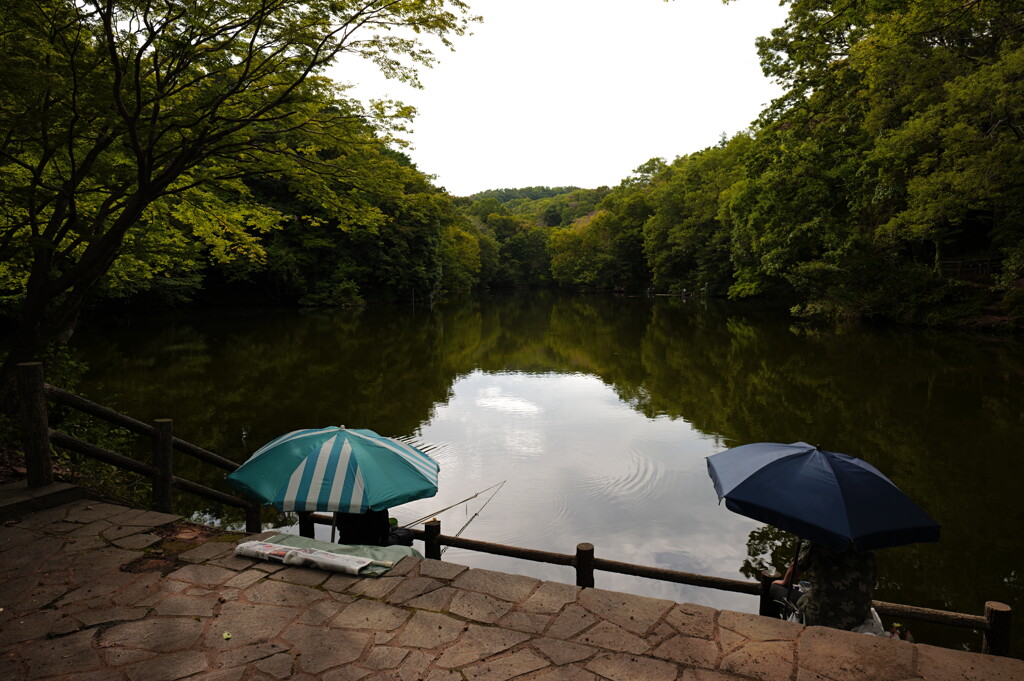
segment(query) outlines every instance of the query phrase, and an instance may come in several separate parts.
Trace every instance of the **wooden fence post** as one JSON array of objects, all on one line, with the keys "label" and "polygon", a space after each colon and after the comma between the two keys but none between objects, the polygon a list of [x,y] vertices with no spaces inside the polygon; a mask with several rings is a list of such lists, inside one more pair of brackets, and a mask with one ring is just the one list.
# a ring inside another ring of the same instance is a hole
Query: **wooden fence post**
[{"label": "wooden fence post", "polygon": [[424,540],[424,554],[427,559],[441,560],[441,550],[440,543],[438,538],[441,533],[441,522],[435,518],[435,519],[428,521],[424,524],[424,531],[425,535]]},{"label": "wooden fence post", "polygon": [[759,615],[778,618],[780,615],[781,610],[779,606],[775,601],[771,594],[771,589],[772,583],[776,580],[781,579],[781,575],[773,569],[762,571],[760,577],[760,592]]},{"label": "wooden fence post", "polygon": [[261,509],[259,504],[254,502],[249,506],[245,508],[246,532],[251,533],[258,533],[262,532],[261,515]]},{"label": "wooden fence post", "polygon": [[1009,654],[1011,621],[1011,607],[1001,602],[989,601],[985,603],[984,617],[989,625],[983,639],[982,653],[994,655],[1006,656]]},{"label": "wooden fence post", "polygon": [[593,588],[595,584],[594,577],[594,546],[589,543],[578,543],[574,563],[576,571],[576,585],[585,588]]},{"label": "wooden fence post", "polygon": [[44,371],[43,364],[39,362],[27,362],[17,364],[17,379],[19,387],[21,405],[22,441],[25,457],[28,487],[32,488],[45,486],[53,483],[53,474],[48,422],[48,413],[44,385]]},{"label": "wooden fence post", "polygon": [[154,509],[163,513],[171,513],[173,509],[173,421],[169,419],[157,419],[152,422],[157,434],[153,444],[153,466],[158,470],[152,484],[152,501]]}]

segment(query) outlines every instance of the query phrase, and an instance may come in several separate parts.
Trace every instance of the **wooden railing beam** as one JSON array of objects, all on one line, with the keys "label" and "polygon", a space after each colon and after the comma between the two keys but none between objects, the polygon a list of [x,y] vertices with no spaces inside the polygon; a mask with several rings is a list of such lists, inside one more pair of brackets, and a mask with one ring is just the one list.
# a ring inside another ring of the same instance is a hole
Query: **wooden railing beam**
[{"label": "wooden railing beam", "polygon": [[128,470],[135,473],[152,478],[156,477],[158,471],[154,467],[98,446],[80,440],[60,431],[49,429],[50,441],[55,445]]},{"label": "wooden railing beam", "polygon": [[249,509],[253,503],[231,495],[176,476],[172,479],[173,486],[178,489],[203,497],[207,498],[213,501],[238,508]]},{"label": "wooden railing beam", "polygon": [[632,565],[628,563],[595,558],[594,563],[595,569],[629,575],[720,590],[753,595],[759,595],[761,587],[759,582],[754,582],[730,579],[653,567]]},{"label": "wooden railing beam", "polygon": [[[437,534],[438,544],[496,555],[571,567],[574,565],[574,555],[506,545],[452,536]],[[424,533],[414,531],[414,538],[423,538]]]},{"label": "wooden railing beam", "polygon": [[82,397],[50,385],[45,385],[45,391],[47,396],[56,402],[101,419],[141,435],[149,437],[155,437],[156,433],[153,426],[91,401]]},{"label": "wooden railing beam", "polygon": [[207,463],[214,465],[231,472],[240,467],[241,465],[179,438],[174,437],[172,442],[175,449]]},{"label": "wooden railing beam", "polygon": [[872,605],[879,614],[894,618],[942,624],[957,627],[984,630],[987,625],[985,618],[981,616],[967,614],[880,601],[872,601]]}]

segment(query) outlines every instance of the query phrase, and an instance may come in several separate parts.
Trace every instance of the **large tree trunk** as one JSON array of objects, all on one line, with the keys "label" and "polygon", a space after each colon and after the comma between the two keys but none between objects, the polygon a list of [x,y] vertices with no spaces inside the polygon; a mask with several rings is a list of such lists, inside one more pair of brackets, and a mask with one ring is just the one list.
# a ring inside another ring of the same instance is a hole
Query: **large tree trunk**
[{"label": "large tree trunk", "polygon": [[37,361],[47,362],[53,350],[66,344],[72,336],[77,318],[77,312],[67,315],[60,324],[47,324],[44,319],[45,309],[23,310],[12,345],[0,368],[0,412],[7,414],[15,414],[19,406],[16,376],[16,365],[22,362]]},{"label": "large tree trunk", "polygon": [[68,343],[74,333],[79,313],[88,293],[99,277],[67,292],[58,300],[52,280],[41,272],[34,272],[28,284],[12,345],[0,368],[0,412],[7,414],[15,413],[18,408],[18,398],[15,368],[19,362],[40,361],[46,364],[54,350]]},{"label": "large tree trunk", "polygon": [[37,336],[36,329],[27,329],[22,324],[15,333],[15,341],[0,367],[0,413],[8,415],[16,414],[19,408],[19,404],[15,368],[18,363],[34,360],[41,356],[42,352],[36,349],[40,345],[31,340],[32,336]]}]

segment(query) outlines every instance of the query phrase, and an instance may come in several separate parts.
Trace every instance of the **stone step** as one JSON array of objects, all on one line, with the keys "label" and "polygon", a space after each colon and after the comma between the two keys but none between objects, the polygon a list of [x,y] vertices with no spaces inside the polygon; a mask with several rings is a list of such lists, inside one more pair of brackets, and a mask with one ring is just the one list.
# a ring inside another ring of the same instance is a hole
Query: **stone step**
[{"label": "stone step", "polygon": [[85,489],[79,486],[61,482],[57,482],[41,487],[29,488],[24,480],[0,485],[0,521],[5,521],[21,517],[29,513],[57,506],[87,497]]}]

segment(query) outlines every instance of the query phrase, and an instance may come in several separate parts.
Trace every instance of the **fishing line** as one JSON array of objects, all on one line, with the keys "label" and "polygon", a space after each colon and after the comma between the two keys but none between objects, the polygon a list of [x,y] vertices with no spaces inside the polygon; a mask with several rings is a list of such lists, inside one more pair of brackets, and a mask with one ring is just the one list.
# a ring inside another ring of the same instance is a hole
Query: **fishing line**
[{"label": "fishing line", "polygon": [[484,489],[468,497],[449,506],[410,522],[402,526],[404,528],[409,528],[422,523],[436,516],[445,511],[449,510],[469,501],[486,492],[496,487],[500,487],[505,484],[506,480],[501,481],[501,482]]},{"label": "fishing line", "polygon": [[[497,488],[474,515],[466,522],[454,536],[458,538],[468,526],[482,511],[491,500],[504,485],[506,481],[503,481],[496,486]],[[442,554],[450,547],[446,545],[441,549],[440,553]]]}]

